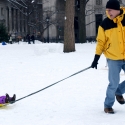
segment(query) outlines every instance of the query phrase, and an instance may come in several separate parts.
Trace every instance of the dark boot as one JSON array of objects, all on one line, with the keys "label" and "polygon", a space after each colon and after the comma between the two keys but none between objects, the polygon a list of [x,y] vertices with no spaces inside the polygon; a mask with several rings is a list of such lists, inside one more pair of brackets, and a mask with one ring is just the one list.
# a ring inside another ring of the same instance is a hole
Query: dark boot
[{"label": "dark boot", "polygon": [[8,94],[6,94],[5,103],[9,103],[9,100],[10,98]]},{"label": "dark boot", "polygon": [[114,110],[111,108],[104,108],[104,111],[105,113],[114,114]]},{"label": "dark boot", "polygon": [[13,103],[14,103],[16,99],[16,95],[14,93],[13,97],[10,98],[10,102]]},{"label": "dark boot", "polygon": [[116,100],[121,104],[125,104],[125,101],[122,95],[116,95]]}]

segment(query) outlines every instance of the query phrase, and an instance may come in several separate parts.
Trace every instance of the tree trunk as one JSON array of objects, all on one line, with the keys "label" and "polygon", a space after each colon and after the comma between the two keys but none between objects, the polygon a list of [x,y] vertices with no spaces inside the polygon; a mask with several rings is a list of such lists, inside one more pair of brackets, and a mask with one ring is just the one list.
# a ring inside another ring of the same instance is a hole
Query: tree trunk
[{"label": "tree trunk", "polygon": [[75,11],[74,9],[75,5],[74,7],[75,3],[75,0],[68,0],[66,1],[65,12],[65,18],[64,33],[64,50],[62,51],[67,52],[74,52],[75,50],[75,43],[74,28],[74,17]]},{"label": "tree trunk", "polygon": [[85,19],[86,21],[85,14],[86,0],[80,0],[80,6],[79,19],[79,42],[81,43],[85,43],[86,41],[86,23]]}]

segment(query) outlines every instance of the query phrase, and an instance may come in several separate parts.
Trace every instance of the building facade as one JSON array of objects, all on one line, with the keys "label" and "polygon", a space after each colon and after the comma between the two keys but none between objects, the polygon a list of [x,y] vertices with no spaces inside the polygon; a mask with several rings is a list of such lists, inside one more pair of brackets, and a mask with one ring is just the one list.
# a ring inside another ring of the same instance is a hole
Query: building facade
[{"label": "building facade", "polygon": [[88,37],[91,36],[96,36],[97,34],[98,27],[102,20],[106,17],[105,12],[105,6],[107,2],[107,0],[89,0],[89,1],[86,6],[86,34]]},{"label": "building facade", "polygon": [[[33,17],[31,19],[30,14],[28,17],[28,13],[32,12],[31,10],[33,9],[29,8],[29,10],[25,9],[25,7],[21,6],[17,9],[12,3],[7,0],[0,0],[0,22],[4,23],[6,25],[8,33],[12,34],[13,36],[14,37],[19,35],[22,36],[26,35],[28,33],[33,33],[37,34],[38,33],[42,34],[42,37],[49,41],[53,39],[57,40],[62,39],[63,39],[64,35],[64,30],[65,4],[65,0],[37,0],[37,6],[33,7],[35,8],[39,8],[36,12],[36,9],[31,16]],[[105,8],[106,2],[109,0],[89,0],[89,1],[86,6],[86,33],[87,37],[92,37],[97,35],[97,33],[98,27],[101,21],[106,17],[105,12]],[[74,17],[75,27],[75,31],[77,35],[78,27],[78,21],[75,21],[76,20],[78,20],[78,9],[80,8],[77,8],[76,11],[75,17]],[[76,0],[76,4],[75,7],[76,7],[78,6],[79,2],[79,0]],[[19,1],[21,0],[16,0]],[[39,11],[39,15],[38,13]]]},{"label": "building facade", "polygon": [[[86,36],[89,37],[96,37],[98,29],[98,27],[102,20],[106,17],[105,12],[105,6],[108,0],[89,0],[89,1],[86,6]],[[54,13],[54,11],[59,10],[59,12],[55,14],[56,15],[52,17],[55,18],[57,22],[57,24],[55,25],[50,26],[49,31],[50,36],[54,37],[56,36],[58,40],[59,38],[63,39],[64,23],[65,11],[64,13],[65,9],[65,0],[50,0],[44,4],[43,5],[43,9],[47,8],[48,6]],[[76,12],[75,15],[74,19],[75,33],[75,37],[78,37],[78,31],[79,27],[78,24],[78,20],[79,8],[80,10],[78,3],[79,5],[79,0],[76,0],[75,3],[76,4],[75,7]],[[45,35],[47,38],[47,34],[45,31]],[[43,0],[45,1],[47,0]],[[50,19],[51,21],[51,18]]]},{"label": "building facade", "polygon": [[[15,3],[17,2],[12,2],[12,0],[0,0],[0,22],[4,23],[7,29],[9,35],[10,34],[11,34],[13,39],[19,36],[23,37],[30,33],[34,33],[41,32],[42,28],[42,27],[41,23],[36,22],[39,20],[42,20],[42,0],[39,0],[36,5],[31,4],[33,3],[28,3],[29,1],[26,3],[25,4],[19,0],[17,0],[18,4]],[[35,7],[34,8],[34,9],[31,8]],[[39,15],[38,13],[39,11]]]},{"label": "building facade", "polygon": [[[105,7],[108,0],[89,0],[89,1],[86,6],[86,36],[89,37],[96,37],[98,29],[98,27],[99,25],[106,16],[105,11],[106,8]],[[63,0],[49,0],[49,2],[42,6],[49,6],[53,8],[54,10],[55,8],[60,11],[56,14],[56,19],[58,23],[58,24],[55,30],[53,29],[50,30],[50,34],[53,35],[57,34],[57,38],[63,38],[64,25],[64,21],[65,13],[64,14],[65,6],[65,2],[67,1]],[[78,37],[78,28],[79,30],[78,24],[78,20],[79,8],[80,10],[78,3],[79,5],[79,0],[75,0],[75,11],[76,11],[74,19],[75,29],[75,37]],[[121,4],[122,7],[124,5],[121,3],[125,3],[125,0],[119,0]]]},{"label": "building facade", "polygon": [[[86,36],[89,37],[96,37],[98,29],[99,24],[101,23],[104,18],[106,18],[106,15],[105,10],[106,4],[108,0],[89,0],[89,1],[86,6]],[[121,3],[125,3],[124,1],[125,1],[125,0],[120,0],[119,0],[122,7],[123,6],[125,5]]]},{"label": "building facade", "polygon": [[25,16],[17,9],[13,7],[12,7],[11,3],[10,3],[6,0],[1,0],[0,3],[0,22],[4,23],[6,25],[8,33],[13,35],[11,36],[14,37],[18,34],[20,35],[24,34],[27,30],[27,28],[26,21],[25,21],[21,19],[25,19]]}]

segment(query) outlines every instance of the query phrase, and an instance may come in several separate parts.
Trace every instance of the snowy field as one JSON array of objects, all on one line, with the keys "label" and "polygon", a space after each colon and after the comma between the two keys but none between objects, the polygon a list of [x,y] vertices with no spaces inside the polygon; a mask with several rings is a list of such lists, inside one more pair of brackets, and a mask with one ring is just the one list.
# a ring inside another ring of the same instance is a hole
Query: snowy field
[{"label": "snowy field", "polygon": [[[116,102],[113,107],[116,113],[114,114],[108,114],[104,113],[104,109],[103,105],[105,97],[106,90],[108,83],[107,75],[108,75],[107,69],[105,68],[106,62],[104,55],[102,55],[99,61],[98,69],[89,69],[72,77],[61,82],[45,90],[9,105],[0,109],[0,125],[120,125],[118,124],[125,125],[125,105],[121,105]],[[15,93],[17,96],[17,100],[23,97],[39,90],[58,81],[67,77],[81,70],[90,66],[93,60],[94,56],[95,48],[96,44],[94,43],[76,44],[76,52],[68,53],[63,53],[63,44],[59,43],[41,43],[37,41],[36,44],[32,44],[28,45],[27,43],[13,44],[9,44],[4,46],[0,45],[0,86],[1,84],[0,94],[1,96],[7,93],[11,96]],[[122,70],[121,75],[121,81],[125,79],[125,76]]]}]

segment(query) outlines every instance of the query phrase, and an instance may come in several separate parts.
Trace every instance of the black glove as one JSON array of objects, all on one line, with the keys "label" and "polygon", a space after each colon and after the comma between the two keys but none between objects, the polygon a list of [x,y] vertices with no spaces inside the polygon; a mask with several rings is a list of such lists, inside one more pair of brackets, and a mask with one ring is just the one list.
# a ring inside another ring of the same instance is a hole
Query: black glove
[{"label": "black glove", "polygon": [[99,61],[100,55],[95,55],[94,59],[91,65],[92,68],[96,68],[97,70],[98,59]]}]

